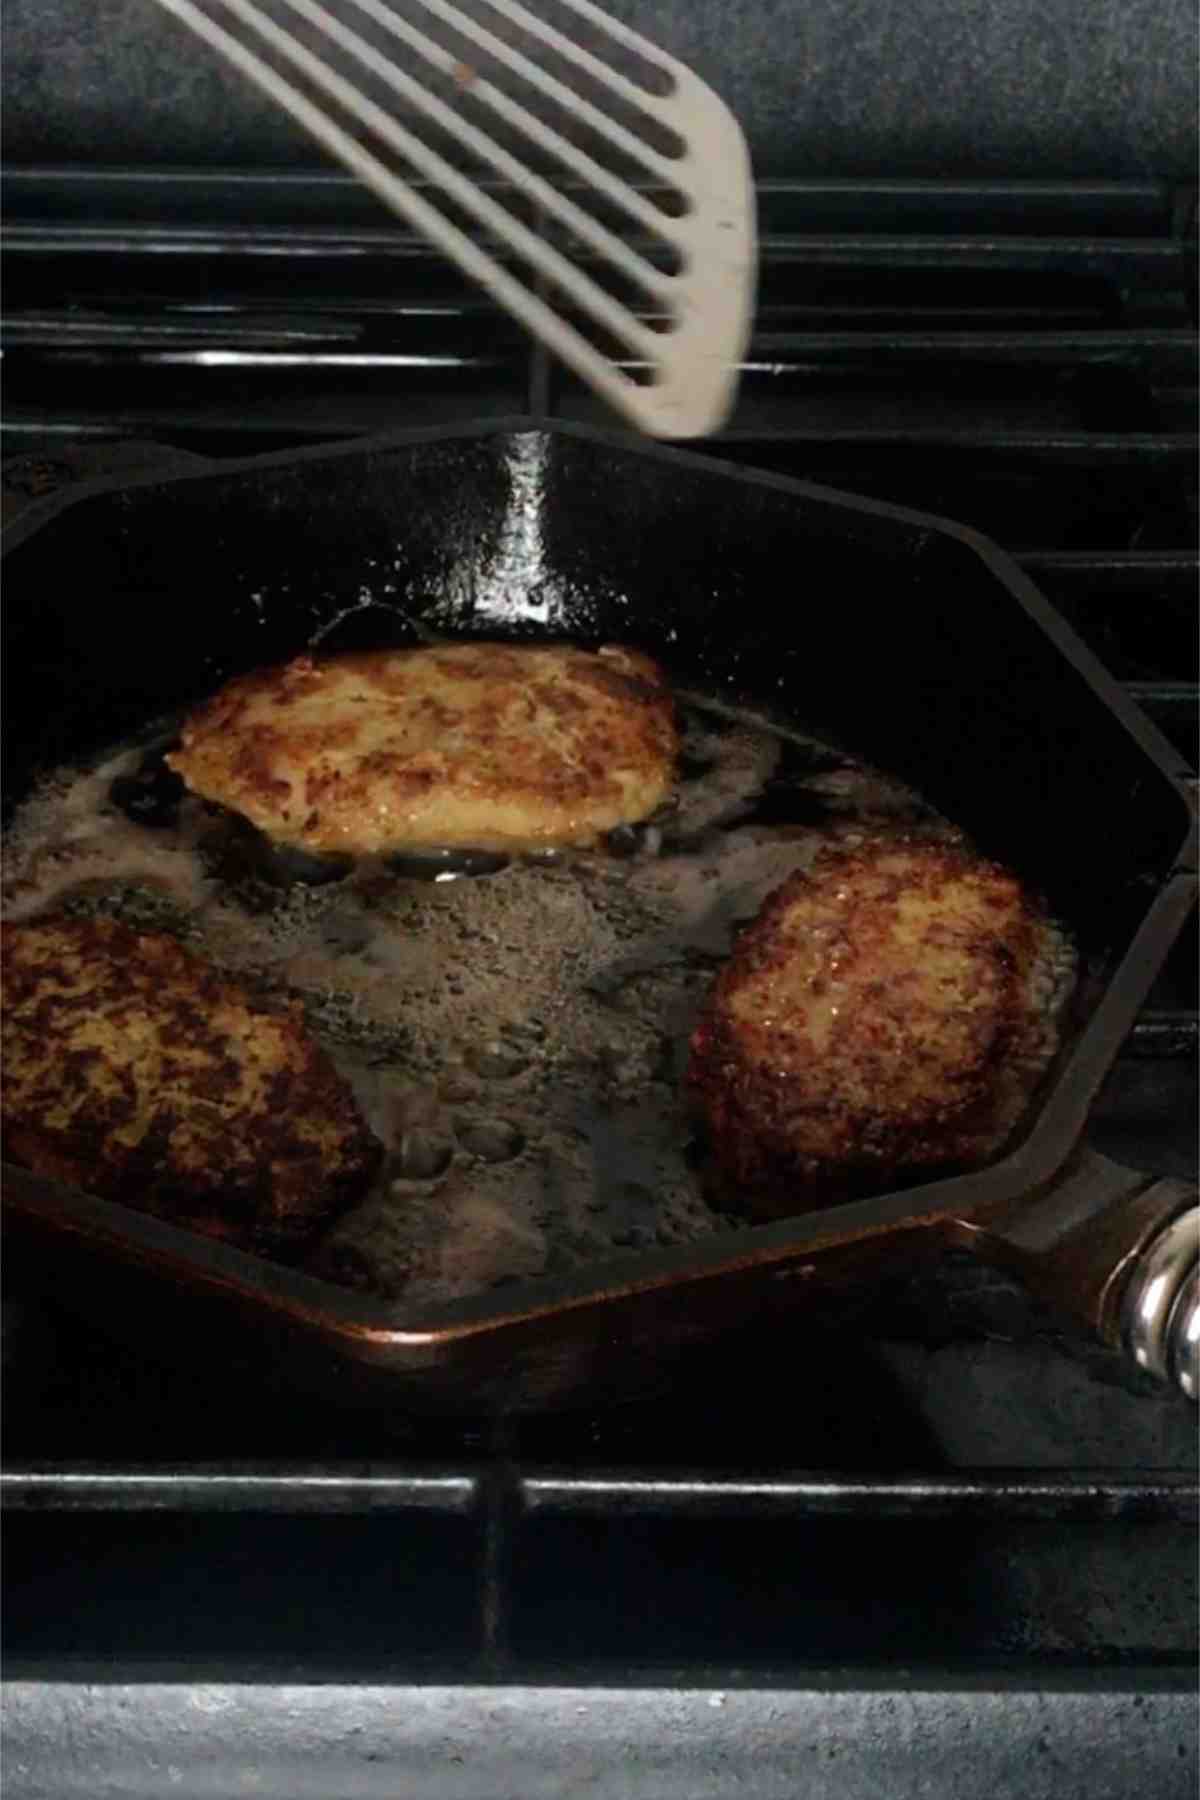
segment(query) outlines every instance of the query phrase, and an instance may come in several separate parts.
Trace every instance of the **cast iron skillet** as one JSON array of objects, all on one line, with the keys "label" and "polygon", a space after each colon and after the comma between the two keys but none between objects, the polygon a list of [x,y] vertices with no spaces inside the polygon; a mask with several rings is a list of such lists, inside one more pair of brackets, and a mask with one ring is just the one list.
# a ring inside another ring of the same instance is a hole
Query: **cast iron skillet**
[{"label": "cast iron skillet", "polygon": [[339,646],[406,641],[404,619],[369,603],[383,581],[406,613],[449,631],[636,643],[693,686],[767,703],[905,779],[1042,892],[1075,935],[1092,976],[1084,1019],[1061,1055],[1030,1125],[1001,1160],[982,1171],[708,1240],[702,1247],[623,1255],[585,1272],[420,1310],[372,1301],[10,1167],[4,1170],[10,1246],[63,1295],[165,1359],[190,1347],[350,1401],[469,1410],[532,1408],[621,1391],[690,1341],[769,1308],[814,1313],[903,1259],[962,1244],[1018,1267],[1033,1287],[1155,1371],[1195,1391],[1196,1219],[1188,1186],[1119,1169],[1080,1146],[1089,1107],[1196,896],[1196,837],[1183,763],[1004,555],[971,531],[921,514],[597,432],[510,420],[223,464],[218,472],[91,483],[31,507],[5,537],[6,806],[19,801],[37,772],[120,739],[153,717],[205,695],[230,674],[289,656],[340,615]]}]

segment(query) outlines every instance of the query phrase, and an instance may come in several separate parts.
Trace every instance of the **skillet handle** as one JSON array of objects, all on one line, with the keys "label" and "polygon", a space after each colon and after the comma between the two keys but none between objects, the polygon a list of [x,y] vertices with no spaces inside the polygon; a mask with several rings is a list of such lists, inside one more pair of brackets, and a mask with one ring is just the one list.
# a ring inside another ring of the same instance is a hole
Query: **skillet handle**
[{"label": "skillet handle", "polygon": [[1200,1394],[1200,1206],[1195,1183],[1133,1172],[1086,1148],[1042,1196],[981,1217],[953,1221],[951,1236],[1017,1272],[1029,1288],[1127,1355],[1140,1368],[1172,1384],[1194,1402]]}]

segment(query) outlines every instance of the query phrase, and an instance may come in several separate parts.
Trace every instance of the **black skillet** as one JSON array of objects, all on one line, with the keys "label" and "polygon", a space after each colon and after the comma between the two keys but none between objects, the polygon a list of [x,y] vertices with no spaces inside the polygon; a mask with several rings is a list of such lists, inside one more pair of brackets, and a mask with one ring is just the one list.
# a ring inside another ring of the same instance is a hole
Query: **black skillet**
[{"label": "black skillet", "polygon": [[971,531],[920,514],[594,432],[508,421],[224,464],[218,472],[90,483],[30,507],[4,538],[5,807],[19,802],[38,772],[118,741],[240,671],[290,656],[336,619],[356,646],[411,641],[415,619],[443,631],[495,635],[496,572],[520,603],[509,633],[632,643],[659,657],[684,684],[769,705],[904,779],[1038,889],[1075,936],[1089,973],[1084,1011],[1021,1134],[1002,1158],[981,1171],[711,1239],[701,1247],[619,1256],[593,1268],[431,1308],[380,1303],[6,1166],[8,1248],[57,1292],[165,1359],[188,1350],[353,1402],[468,1410],[538,1407],[623,1390],[689,1342],[768,1308],[814,1313],[906,1259],[964,1244],[1019,1268],[1030,1285],[1151,1369],[1194,1393],[1197,1318],[1195,1194],[1185,1185],[1121,1170],[1080,1145],[1091,1103],[1196,897],[1196,834],[1183,763],[1004,555]]}]

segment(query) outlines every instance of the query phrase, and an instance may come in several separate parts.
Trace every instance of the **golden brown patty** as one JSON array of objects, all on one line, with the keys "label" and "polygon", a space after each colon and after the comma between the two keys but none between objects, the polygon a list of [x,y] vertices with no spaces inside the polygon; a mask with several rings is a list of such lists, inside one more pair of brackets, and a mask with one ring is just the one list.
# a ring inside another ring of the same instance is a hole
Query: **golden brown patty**
[{"label": "golden brown patty", "polygon": [[465,642],[453,645],[316,659],[309,657],[233,680],[185,722],[181,749],[167,759],[193,791],[245,816],[273,840],[317,852],[377,853],[434,846],[516,850],[591,843],[606,830],[646,817],[663,801],[673,782],[677,740],[671,700],[654,663],[631,651],[613,648],[592,653],[566,646],[535,647]]},{"label": "golden brown patty", "polygon": [[242,1243],[283,1248],[364,1188],[378,1162],[379,1148],[363,1124],[349,1088],[308,1034],[297,1007],[273,1014],[172,939],[103,919],[57,918],[2,927],[3,1066],[2,1116],[5,1157],[41,1173]]},{"label": "golden brown patty", "polygon": [[1053,1050],[1055,977],[1049,962],[1050,928],[1012,875],[960,845],[890,832],[824,849],[809,873],[795,873],[770,897],[720,973],[693,1038],[689,1080],[705,1116],[715,1162],[729,1184],[760,1197],[758,1210],[774,1214],[801,1211],[806,1204],[882,1189],[897,1172],[980,1162],[999,1149]]}]

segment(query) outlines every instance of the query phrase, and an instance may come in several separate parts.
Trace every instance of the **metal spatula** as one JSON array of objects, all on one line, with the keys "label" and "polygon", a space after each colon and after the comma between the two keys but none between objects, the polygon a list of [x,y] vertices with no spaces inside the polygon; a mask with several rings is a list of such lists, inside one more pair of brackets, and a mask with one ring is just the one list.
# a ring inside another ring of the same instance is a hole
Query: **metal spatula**
[{"label": "metal spatula", "polygon": [[422,233],[626,417],[650,435],[675,438],[703,435],[721,424],[732,404],[751,315],[755,253],[753,191],[745,139],[724,102],[684,66],[585,0],[539,0],[540,17],[513,0],[199,0],[158,0],[275,101],[409,224]]}]

